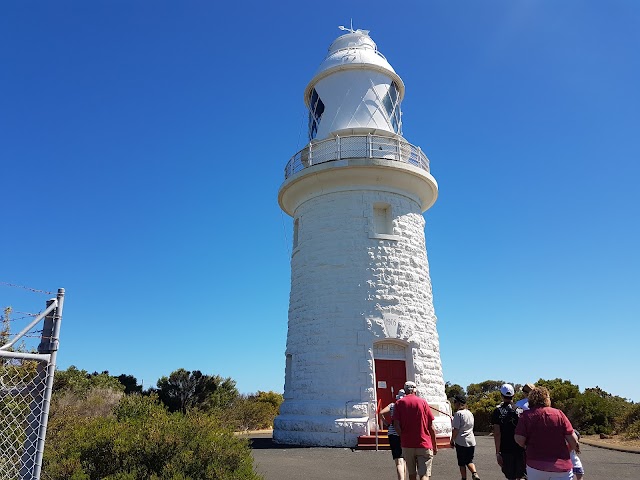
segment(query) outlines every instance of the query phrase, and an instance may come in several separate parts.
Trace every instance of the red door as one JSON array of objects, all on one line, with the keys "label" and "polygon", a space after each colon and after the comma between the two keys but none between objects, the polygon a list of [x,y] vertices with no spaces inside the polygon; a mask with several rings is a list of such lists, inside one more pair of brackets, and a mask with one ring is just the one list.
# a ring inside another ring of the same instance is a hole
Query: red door
[{"label": "red door", "polygon": [[381,409],[390,403],[395,402],[395,397],[400,389],[402,389],[406,380],[406,369],[404,360],[389,360],[375,359],[376,388],[378,403]]}]

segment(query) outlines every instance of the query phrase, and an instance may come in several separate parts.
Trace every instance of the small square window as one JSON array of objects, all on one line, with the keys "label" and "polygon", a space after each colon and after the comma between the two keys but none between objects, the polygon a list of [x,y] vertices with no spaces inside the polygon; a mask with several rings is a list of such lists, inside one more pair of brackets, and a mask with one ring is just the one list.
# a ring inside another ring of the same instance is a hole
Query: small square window
[{"label": "small square window", "polygon": [[374,229],[376,234],[393,234],[393,229],[391,213],[391,205],[379,203],[374,205],[373,212]]}]

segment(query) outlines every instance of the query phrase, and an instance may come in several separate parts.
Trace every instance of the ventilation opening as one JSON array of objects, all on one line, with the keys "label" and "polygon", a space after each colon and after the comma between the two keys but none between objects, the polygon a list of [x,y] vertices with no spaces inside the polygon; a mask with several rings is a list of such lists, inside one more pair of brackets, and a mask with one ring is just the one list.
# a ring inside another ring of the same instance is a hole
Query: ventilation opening
[{"label": "ventilation opening", "polygon": [[285,398],[290,398],[293,396],[292,379],[292,354],[286,354],[285,378],[285,382],[284,395]]},{"label": "ventilation opening", "polygon": [[294,222],[293,241],[293,249],[297,248],[298,244],[299,226],[299,219],[296,219]]},{"label": "ventilation opening", "polygon": [[391,206],[388,204],[378,203],[373,206],[374,214],[374,229],[376,234],[386,234],[390,235],[393,233],[393,229],[391,213]]}]

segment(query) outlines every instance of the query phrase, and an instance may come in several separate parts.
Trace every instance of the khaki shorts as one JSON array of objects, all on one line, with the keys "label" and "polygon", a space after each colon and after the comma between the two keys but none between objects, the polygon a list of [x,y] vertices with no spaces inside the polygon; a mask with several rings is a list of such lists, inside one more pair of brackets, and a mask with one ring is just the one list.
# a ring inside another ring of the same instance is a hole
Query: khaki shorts
[{"label": "khaki shorts", "polygon": [[433,451],[431,449],[419,448],[407,448],[403,447],[402,450],[406,465],[407,471],[410,475],[416,474],[416,466],[417,468],[418,477],[431,476],[431,468],[433,455]]}]

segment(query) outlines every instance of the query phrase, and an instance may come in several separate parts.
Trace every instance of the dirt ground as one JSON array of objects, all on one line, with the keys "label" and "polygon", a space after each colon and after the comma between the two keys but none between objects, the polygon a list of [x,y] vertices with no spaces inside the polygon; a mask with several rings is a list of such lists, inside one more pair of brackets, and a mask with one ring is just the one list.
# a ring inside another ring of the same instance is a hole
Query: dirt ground
[{"label": "dirt ground", "polygon": [[633,448],[640,449],[640,440],[625,440],[623,436],[617,435],[612,436],[612,438],[608,439],[601,439],[599,435],[585,435],[581,437],[581,440],[587,440],[587,442],[592,442],[595,444],[602,444],[627,448]]}]

